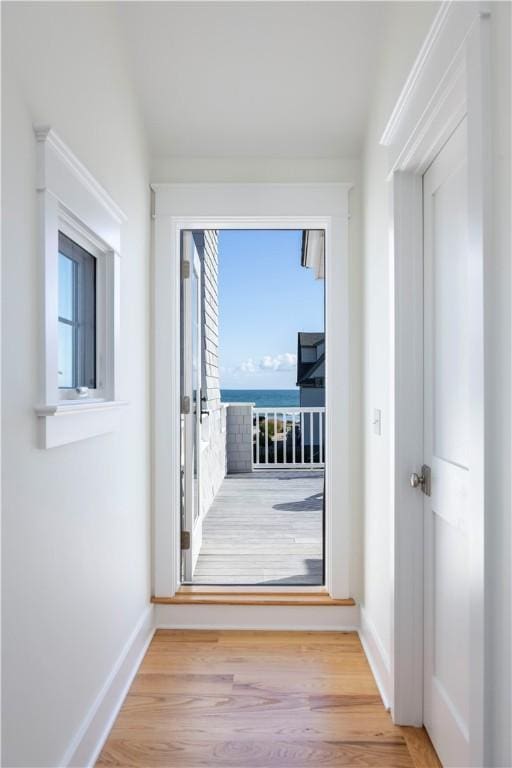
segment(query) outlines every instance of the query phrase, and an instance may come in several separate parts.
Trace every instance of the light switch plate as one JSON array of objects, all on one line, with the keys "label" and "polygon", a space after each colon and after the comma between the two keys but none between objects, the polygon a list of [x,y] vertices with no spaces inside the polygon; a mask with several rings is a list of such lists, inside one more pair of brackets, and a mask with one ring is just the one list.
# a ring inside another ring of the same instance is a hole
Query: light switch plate
[{"label": "light switch plate", "polygon": [[381,436],[381,409],[374,409],[373,416],[373,422],[372,420],[373,430],[374,434]]}]

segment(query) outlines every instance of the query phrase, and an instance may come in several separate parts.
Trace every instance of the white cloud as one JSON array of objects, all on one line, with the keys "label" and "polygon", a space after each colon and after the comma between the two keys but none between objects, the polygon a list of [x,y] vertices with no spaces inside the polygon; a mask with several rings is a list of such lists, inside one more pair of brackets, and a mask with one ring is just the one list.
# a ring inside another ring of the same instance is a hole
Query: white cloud
[{"label": "white cloud", "polygon": [[296,362],[297,358],[296,354],[290,353],[284,353],[273,356],[271,355],[264,355],[257,364],[252,357],[243,361],[234,369],[225,369],[229,372],[236,374],[252,374],[282,371],[288,371],[293,370],[296,366]]},{"label": "white cloud", "polygon": [[237,365],[236,371],[243,373],[252,373],[256,372],[257,368],[252,358],[250,358],[245,361],[241,362],[238,367]]},{"label": "white cloud", "polygon": [[275,356],[269,355],[264,356],[260,361],[259,366],[261,370],[268,371],[285,371],[293,369],[296,365],[297,355],[289,352],[281,354]]}]

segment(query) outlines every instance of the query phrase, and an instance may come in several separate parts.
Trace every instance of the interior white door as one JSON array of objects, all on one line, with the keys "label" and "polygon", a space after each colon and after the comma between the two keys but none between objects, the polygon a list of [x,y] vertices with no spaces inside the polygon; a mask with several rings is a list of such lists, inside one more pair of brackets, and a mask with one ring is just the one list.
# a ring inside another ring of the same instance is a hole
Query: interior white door
[{"label": "interior white door", "polygon": [[478,307],[475,302],[474,275],[469,237],[467,151],[467,123],[464,119],[424,176],[424,443],[425,463],[431,467],[431,495],[424,498],[424,562],[425,566],[424,625],[424,722],[444,766],[469,766],[474,764],[471,755],[471,693],[472,655],[471,632],[472,568],[471,527],[481,510],[474,508],[479,502],[474,484],[476,447],[479,440],[474,417],[479,408],[472,385],[472,377],[478,377],[481,360],[478,334],[473,334]]},{"label": "interior white door", "polygon": [[201,516],[200,471],[201,437],[201,390],[202,368],[202,316],[201,293],[201,263],[192,232],[186,230],[183,234],[182,247],[183,251],[182,312],[182,414],[183,500],[182,531],[187,533],[188,543],[182,549],[182,576],[185,581],[191,581],[201,544],[202,525]]}]

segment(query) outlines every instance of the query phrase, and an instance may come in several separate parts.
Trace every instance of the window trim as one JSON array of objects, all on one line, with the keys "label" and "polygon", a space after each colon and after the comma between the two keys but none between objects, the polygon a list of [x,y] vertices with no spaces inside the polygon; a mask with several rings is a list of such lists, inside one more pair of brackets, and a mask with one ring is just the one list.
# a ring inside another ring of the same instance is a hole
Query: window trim
[{"label": "window trim", "polygon": [[[40,445],[45,449],[116,430],[119,425],[119,409],[126,403],[118,398],[120,240],[122,223],[127,220],[120,209],[51,128],[35,128],[37,147],[37,189],[40,223],[40,247],[42,270],[42,290],[41,391],[40,402],[35,408],[40,427]],[[58,244],[59,230],[96,258],[96,389],[90,390],[83,396],[71,389],[60,389],[58,381]]]}]

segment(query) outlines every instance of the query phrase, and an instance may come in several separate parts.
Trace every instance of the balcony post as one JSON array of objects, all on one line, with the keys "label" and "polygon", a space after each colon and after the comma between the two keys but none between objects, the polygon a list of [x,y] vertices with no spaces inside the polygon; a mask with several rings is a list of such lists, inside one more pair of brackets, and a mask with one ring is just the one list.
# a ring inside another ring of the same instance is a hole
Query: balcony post
[{"label": "balcony post", "polygon": [[253,472],[253,403],[229,403],[227,407],[226,434],[227,469],[228,474]]}]

